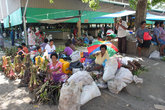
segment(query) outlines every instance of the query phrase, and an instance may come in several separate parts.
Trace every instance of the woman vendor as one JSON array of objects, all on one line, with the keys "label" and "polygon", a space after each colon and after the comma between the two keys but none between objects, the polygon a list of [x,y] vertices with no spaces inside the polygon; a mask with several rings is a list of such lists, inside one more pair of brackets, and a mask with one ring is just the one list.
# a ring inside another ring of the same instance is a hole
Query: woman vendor
[{"label": "woman vendor", "polygon": [[105,63],[109,58],[109,55],[107,51],[107,46],[105,45],[101,45],[100,48],[101,52],[96,53],[95,56],[96,57],[95,61],[90,68],[87,68],[87,71],[99,71],[103,73],[104,69]]},{"label": "woman vendor", "polygon": [[67,80],[68,76],[64,73],[62,71],[62,63],[58,61],[57,62],[58,56],[56,53],[52,53],[50,57],[52,60],[52,62],[48,64],[48,71],[50,74],[49,73],[49,78],[54,80],[56,83],[61,82],[65,82]]}]

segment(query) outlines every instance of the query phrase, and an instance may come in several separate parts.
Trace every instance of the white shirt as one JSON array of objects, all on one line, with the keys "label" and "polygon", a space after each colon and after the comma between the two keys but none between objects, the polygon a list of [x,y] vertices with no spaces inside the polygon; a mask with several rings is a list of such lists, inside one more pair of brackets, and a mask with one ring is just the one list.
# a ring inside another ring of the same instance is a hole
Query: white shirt
[{"label": "white shirt", "polygon": [[52,46],[52,49],[48,43],[45,48],[45,50],[49,53],[50,52],[54,52],[56,49],[55,45]]},{"label": "white shirt", "polygon": [[[126,35],[126,30],[124,29],[120,26],[118,28],[118,33],[117,34],[119,38],[125,37]],[[122,25],[126,28],[128,28],[128,26],[126,22],[127,21],[122,21]]]}]

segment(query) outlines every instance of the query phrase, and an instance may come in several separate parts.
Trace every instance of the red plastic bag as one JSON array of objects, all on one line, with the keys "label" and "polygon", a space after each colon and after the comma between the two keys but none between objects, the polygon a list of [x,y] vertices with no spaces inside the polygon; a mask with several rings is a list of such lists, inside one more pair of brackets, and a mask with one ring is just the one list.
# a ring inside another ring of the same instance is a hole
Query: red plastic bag
[{"label": "red plastic bag", "polygon": [[149,34],[149,32],[144,32],[143,39],[146,40],[151,40],[152,38]]},{"label": "red plastic bag", "polygon": [[82,63],[84,63],[86,58],[81,58],[80,61]]}]

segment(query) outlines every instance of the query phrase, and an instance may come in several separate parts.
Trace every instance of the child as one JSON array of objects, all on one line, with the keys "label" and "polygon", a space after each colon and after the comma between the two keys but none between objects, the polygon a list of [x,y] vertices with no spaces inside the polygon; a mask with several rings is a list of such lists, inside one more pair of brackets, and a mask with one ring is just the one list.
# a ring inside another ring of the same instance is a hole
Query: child
[{"label": "child", "polygon": [[21,60],[23,60],[25,54],[23,50],[21,49],[23,49],[22,46],[18,46],[17,48],[18,50],[17,55],[20,55],[21,56]]},{"label": "child", "polygon": [[25,43],[22,43],[22,47],[24,52],[27,54],[29,53],[29,52],[28,48],[27,48]]}]

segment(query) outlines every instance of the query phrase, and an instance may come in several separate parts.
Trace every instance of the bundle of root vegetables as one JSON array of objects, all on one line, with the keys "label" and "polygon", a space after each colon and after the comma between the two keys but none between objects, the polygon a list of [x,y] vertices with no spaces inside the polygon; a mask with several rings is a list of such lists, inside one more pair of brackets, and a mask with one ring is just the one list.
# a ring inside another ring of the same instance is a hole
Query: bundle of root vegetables
[{"label": "bundle of root vegetables", "polygon": [[[49,74],[47,72],[47,66],[49,62],[46,58],[42,58],[39,56],[38,55],[35,59],[35,64],[33,64],[31,59],[30,58],[30,54],[26,54],[28,55],[25,55],[23,60],[21,60],[21,56],[18,55],[16,55],[12,63],[12,60],[10,56],[3,56],[2,59],[2,68],[4,72],[5,76],[12,80],[14,80],[18,78],[22,79],[21,80],[20,84],[27,84],[30,92],[33,92],[34,96],[35,94],[35,98],[32,102],[34,103],[51,104],[57,104],[60,95],[61,83],[57,84],[56,82],[56,84],[48,78]],[[48,80],[45,80],[46,79]]]}]

